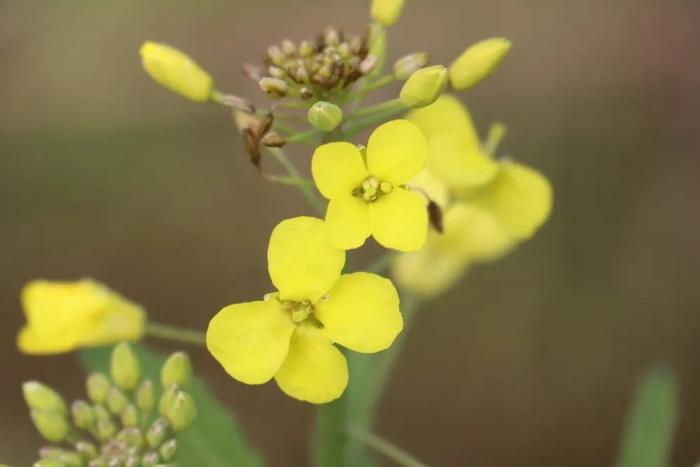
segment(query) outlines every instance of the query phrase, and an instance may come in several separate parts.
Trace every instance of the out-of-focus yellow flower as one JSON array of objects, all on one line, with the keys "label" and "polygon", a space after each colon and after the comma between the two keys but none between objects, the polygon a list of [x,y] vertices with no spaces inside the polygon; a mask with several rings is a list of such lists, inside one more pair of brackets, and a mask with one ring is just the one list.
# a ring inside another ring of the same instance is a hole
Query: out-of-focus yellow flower
[{"label": "out-of-focus yellow flower", "polygon": [[428,67],[419,69],[411,75],[401,89],[399,98],[402,104],[409,108],[419,108],[427,106],[435,102],[444,90],[447,84],[447,69],[441,65],[435,65]]},{"label": "out-of-focus yellow flower", "polygon": [[492,74],[498,67],[511,49],[512,43],[504,38],[493,38],[481,41],[469,47],[450,65],[449,74],[451,84],[455,89],[462,90],[466,90],[471,88]]},{"label": "out-of-focus yellow flower", "polygon": [[372,0],[371,9],[371,18],[387,26],[391,26],[397,22],[403,9],[405,1],[403,0]]},{"label": "out-of-focus yellow flower", "polygon": [[168,45],[149,41],[141,46],[140,51],[143,67],[154,80],[168,89],[193,101],[204,102],[210,99],[213,91],[213,81],[209,74],[204,70],[185,53]]},{"label": "out-of-focus yellow flower", "polygon": [[428,152],[426,140],[417,126],[405,120],[395,120],[379,126],[370,136],[365,155],[356,145],[345,142],[328,143],[317,148],[312,159],[312,172],[314,180],[321,194],[329,200],[326,217],[331,240],[336,247],[343,249],[358,248],[371,234],[384,247],[404,251],[416,251],[425,243],[428,227],[428,218],[424,198],[419,194],[405,188],[404,184],[419,173],[424,167]]},{"label": "out-of-focus yellow flower", "polygon": [[277,292],[267,295],[264,300],[231,305],[224,308],[211,320],[207,333],[207,348],[232,377],[246,384],[262,384],[274,378],[280,388],[291,397],[317,404],[329,402],[341,396],[348,382],[347,362],[334,342],[356,352],[373,353],[388,348],[403,327],[398,294],[391,281],[376,275],[362,272],[341,275],[345,260],[345,252],[331,245],[325,224],[322,220],[308,217],[299,217],[283,221],[273,230],[268,249],[268,270]]},{"label": "out-of-focus yellow flower", "polygon": [[140,306],[130,301],[103,285],[90,279],[84,279],[76,282],[57,282],[42,280],[31,281],[22,289],[21,298],[27,324],[20,331],[18,337],[18,346],[21,351],[28,354],[52,354],[70,351],[78,348],[110,344],[122,341],[131,341],[139,339],[144,332],[145,312]]}]

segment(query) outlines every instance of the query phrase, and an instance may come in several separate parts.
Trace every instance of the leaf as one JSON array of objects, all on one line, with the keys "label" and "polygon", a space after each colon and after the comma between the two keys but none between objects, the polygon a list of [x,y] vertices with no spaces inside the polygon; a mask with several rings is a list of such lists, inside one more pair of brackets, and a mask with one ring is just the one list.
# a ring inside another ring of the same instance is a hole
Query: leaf
[{"label": "leaf", "polygon": [[616,467],[670,467],[672,446],[678,422],[678,413],[679,409],[677,380],[672,371],[664,366],[657,366],[647,371],[636,388],[634,398],[627,414],[622,443],[618,456]]},{"label": "leaf", "polygon": [[[196,403],[198,415],[193,425],[178,437],[178,465],[185,467],[205,466],[210,467],[263,467],[262,458],[250,447],[236,420],[230,412],[208,388],[205,382],[199,378],[195,378],[189,390]],[[141,344],[132,344],[132,348],[139,358],[144,378],[152,379],[155,385],[159,387],[160,369],[167,357],[151,350]],[[100,371],[109,375],[109,364],[112,347],[100,347],[81,351],[80,358],[83,365],[90,371]]]}]

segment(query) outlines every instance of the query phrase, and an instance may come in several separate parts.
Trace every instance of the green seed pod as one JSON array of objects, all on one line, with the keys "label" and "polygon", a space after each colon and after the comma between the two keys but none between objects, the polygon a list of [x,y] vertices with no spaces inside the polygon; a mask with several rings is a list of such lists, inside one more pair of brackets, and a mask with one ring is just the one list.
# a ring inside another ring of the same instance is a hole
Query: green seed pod
[{"label": "green seed pod", "polygon": [[73,403],[71,407],[72,418],[77,427],[83,429],[89,429],[94,426],[97,417],[95,412],[87,402],[79,400]]},{"label": "green seed pod", "polygon": [[61,395],[49,387],[36,381],[23,382],[22,388],[24,399],[31,410],[52,411],[64,416],[67,414],[67,407]]},{"label": "green seed pod", "polygon": [[183,352],[175,352],[166,361],[161,370],[161,380],[162,386],[166,388],[174,384],[184,388],[189,387],[192,380],[192,364],[188,355]]},{"label": "green seed pod", "polygon": [[116,387],[111,387],[108,393],[107,400],[107,407],[112,413],[119,416],[129,402],[126,396]]},{"label": "green seed pod", "polygon": [[60,443],[65,439],[69,432],[70,428],[65,416],[60,414],[60,413],[48,410],[32,410],[30,415],[35,426],[41,435],[49,442]]},{"label": "green seed pod", "polygon": [[337,105],[323,101],[319,101],[314,104],[310,108],[307,115],[309,123],[315,128],[324,132],[330,132],[337,128],[343,120],[343,112]]},{"label": "green seed pod", "polygon": [[123,390],[132,390],[136,388],[139,382],[140,376],[140,366],[135,354],[128,343],[122,342],[115,347],[112,353],[111,360],[111,376],[115,383]]},{"label": "green seed pod", "polygon": [[436,65],[420,69],[410,76],[402,88],[400,94],[400,100],[406,107],[413,108],[420,108],[431,104],[437,100],[445,88],[448,80],[447,71],[446,67],[439,65]]},{"label": "green seed pod", "polygon": [[94,402],[100,404],[105,402],[111,385],[107,377],[100,373],[91,373],[87,378],[86,382],[88,398]]},{"label": "green seed pod", "polygon": [[153,384],[152,380],[144,380],[136,391],[136,403],[139,409],[146,413],[151,411],[155,405],[155,398]]}]

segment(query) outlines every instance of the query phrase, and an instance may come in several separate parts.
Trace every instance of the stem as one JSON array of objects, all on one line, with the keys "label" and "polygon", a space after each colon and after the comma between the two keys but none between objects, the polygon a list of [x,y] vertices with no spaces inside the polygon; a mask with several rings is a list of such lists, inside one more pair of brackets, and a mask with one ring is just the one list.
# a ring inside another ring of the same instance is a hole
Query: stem
[{"label": "stem", "polygon": [[185,328],[181,328],[160,323],[148,322],[145,326],[145,333],[146,335],[163,339],[176,341],[200,346],[204,346],[206,342],[205,334],[203,332]]},{"label": "stem", "polygon": [[[279,148],[267,148],[272,155],[286,171],[290,178],[300,180],[304,180],[297,168],[287,157],[284,151]],[[323,214],[325,210],[325,207],[322,200],[317,195],[313,185],[309,183],[294,185],[300,190],[302,194],[307,200],[318,214]]]},{"label": "stem", "polygon": [[379,274],[386,270],[390,264],[395,254],[387,251],[380,256],[366,268],[366,272],[372,273]]},{"label": "stem", "polygon": [[398,108],[405,109],[405,107],[399,98],[389,100],[378,104],[360,109],[353,113],[349,118],[353,119],[365,116],[372,115],[390,110],[393,110]]},{"label": "stem", "polygon": [[344,135],[349,138],[367,129],[385,121],[400,115],[404,113],[407,110],[403,107],[393,109],[389,109],[382,113],[370,116],[358,122],[352,122],[353,124],[345,130]]},{"label": "stem", "polygon": [[393,461],[397,464],[404,467],[427,467],[427,465],[394,444],[376,435],[356,427],[351,427],[347,430],[349,435],[362,442]]},{"label": "stem", "polygon": [[364,89],[365,92],[370,92],[380,88],[393,82],[395,79],[393,75],[386,75],[377,79],[377,80],[367,84],[367,85]]},{"label": "stem", "polygon": [[314,185],[309,181],[305,179],[287,176],[282,176],[269,174],[265,174],[264,177],[268,180],[272,182],[290,186],[300,186],[305,185],[311,187]]},{"label": "stem", "polygon": [[295,134],[286,139],[287,143],[302,142],[310,145],[314,147],[317,146],[315,139],[315,137],[319,135],[321,131],[314,129],[304,132]]},{"label": "stem", "polygon": [[483,144],[482,148],[485,153],[491,156],[494,156],[497,149],[504,137],[506,136],[507,130],[506,126],[502,123],[498,122],[495,122],[490,125],[489,130],[486,141]]}]

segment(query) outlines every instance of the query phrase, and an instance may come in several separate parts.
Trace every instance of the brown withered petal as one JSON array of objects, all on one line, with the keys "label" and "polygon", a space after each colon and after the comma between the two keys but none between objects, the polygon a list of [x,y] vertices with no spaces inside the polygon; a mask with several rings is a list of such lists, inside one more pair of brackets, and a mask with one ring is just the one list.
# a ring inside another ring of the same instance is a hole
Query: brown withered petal
[{"label": "brown withered petal", "polygon": [[259,125],[255,130],[254,135],[258,141],[270,130],[274,121],[274,117],[272,113],[268,113],[261,119]]}]

